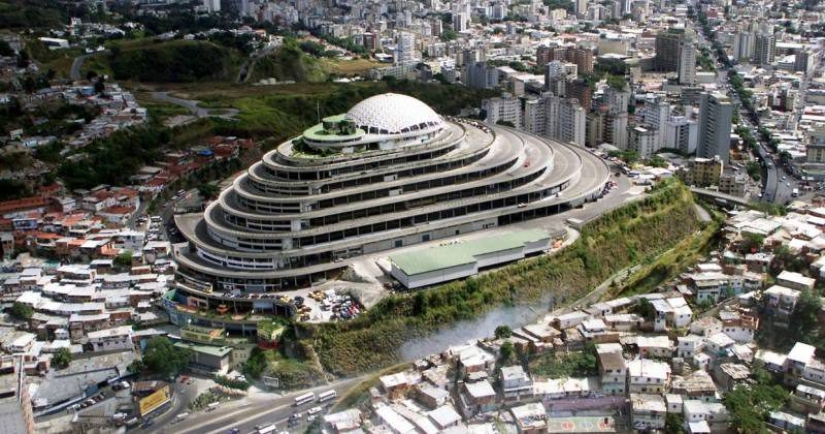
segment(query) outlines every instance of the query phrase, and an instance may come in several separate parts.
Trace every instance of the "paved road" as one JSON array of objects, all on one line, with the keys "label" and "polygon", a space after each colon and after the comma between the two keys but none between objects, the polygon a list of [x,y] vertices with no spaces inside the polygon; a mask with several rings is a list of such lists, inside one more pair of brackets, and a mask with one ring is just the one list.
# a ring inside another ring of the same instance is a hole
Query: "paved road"
[{"label": "paved road", "polygon": [[[253,433],[256,426],[275,424],[278,432],[287,429],[291,432],[296,432],[307,422],[306,411],[319,404],[315,403],[305,404],[297,408],[293,406],[295,396],[311,391],[316,394],[333,389],[338,393],[339,400],[352,387],[363,381],[367,377],[358,377],[337,382],[332,384],[292,393],[283,396],[271,395],[245,399],[239,402],[224,405],[220,408],[211,412],[202,411],[191,415],[185,421],[165,426],[155,425],[150,432],[157,433],[194,434],[220,433],[224,434],[235,428],[239,429],[241,434]],[[302,414],[301,425],[287,428],[287,422],[290,416],[296,411]]]},{"label": "paved road", "polygon": [[[199,101],[195,100],[190,100],[171,96],[168,92],[162,91],[160,92],[152,92],[151,95],[153,99],[181,106],[189,110],[194,115],[198,117],[205,117],[214,116],[230,119],[232,119],[239,114],[239,110],[232,108],[225,108],[213,109],[203,108],[199,106]],[[220,114],[215,114],[212,112],[223,112]]]},{"label": "paved road", "polygon": [[[771,152],[767,144],[758,132],[759,122],[752,122],[750,113],[744,108],[738,95],[731,89],[729,93],[732,100],[739,108],[740,124],[752,131],[758,141],[759,146],[756,153],[762,163],[763,185],[761,201],[765,202],[783,204],[789,202],[792,198],[792,191],[795,187],[795,183],[782,167],[779,159]],[[713,55],[713,60],[719,75],[719,84],[723,87],[727,85],[728,69]],[[700,43],[708,43],[700,31]],[[725,82],[721,81],[724,76]],[[784,182],[782,178],[787,178]]]},{"label": "paved road", "polygon": [[75,58],[71,67],[70,74],[70,79],[73,81],[78,81],[86,78],[82,76],[81,71],[82,65],[87,58],[95,55],[110,52],[107,50],[103,51],[81,55]]},{"label": "paved road", "polygon": [[191,402],[197,397],[198,389],[195,384],[183,383],[177,381],[172,385],[174,394],[171,408],[163,413],[153,418],[154,424],[146,429],[138,428],[131,430],[131,432],[146,433],[159,432],[163,432],[165,427],[172,426],[175,417],[180,413],[185,412]]}]

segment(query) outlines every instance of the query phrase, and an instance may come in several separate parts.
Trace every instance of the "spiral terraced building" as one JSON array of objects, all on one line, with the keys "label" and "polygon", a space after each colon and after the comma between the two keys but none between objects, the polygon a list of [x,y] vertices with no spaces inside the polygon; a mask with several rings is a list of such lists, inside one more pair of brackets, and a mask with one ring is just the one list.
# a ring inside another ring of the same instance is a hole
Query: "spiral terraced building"
[{"label": "spiral terraced building", "polygon": [[281,144],[243,174],[200,214],[177,215],[176,222],[188,243],[178,253],[177,297],[187,298],[187,304],[208,307],[231,302],[235,310],[254,309],[282,313],[290,307],[254,294],[301,288],[336,276],[352,259],[359,256],[559,213],[597,197],[610,173],[604,162],[582,149],[502,127],[441,117],[423,102],[405,95],[381,94],[362,101],[345,114],[326,118],[297,138]]}]

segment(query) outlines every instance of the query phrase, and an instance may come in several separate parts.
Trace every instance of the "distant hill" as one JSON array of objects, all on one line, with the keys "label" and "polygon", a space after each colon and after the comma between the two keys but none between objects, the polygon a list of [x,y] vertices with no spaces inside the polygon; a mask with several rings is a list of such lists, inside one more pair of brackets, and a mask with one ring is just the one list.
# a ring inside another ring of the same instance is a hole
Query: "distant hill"
[{"label": "distant hill", "polygon": [[55,28],[67,23],[68,20],[66,16],[70,9],[68,6],[62,8],[62,12],[58,2],[46,0],[7,0],[5,1],[0,1],[0,29],[24,29],[47,28]]},{"label": "distant hill", "polygon": [[328,74],[321,61],[314,57],[305,53],[293,42],[288,42],[271,54],[257,59],[246,82],[254,83],[262,79],[274,78],[279,81],[292,80],[298,82],[309,82],[314,83],[326,81]]},{"label": "distant hill", "polygon": [[109,57],[110,66],[115,79],[162,83],[182,83],[204,81],[224,81],[233,79],[240,55],[230,49],[209,42],[177,40],[152,45],[146,45],[134,48],[113,50]]}]

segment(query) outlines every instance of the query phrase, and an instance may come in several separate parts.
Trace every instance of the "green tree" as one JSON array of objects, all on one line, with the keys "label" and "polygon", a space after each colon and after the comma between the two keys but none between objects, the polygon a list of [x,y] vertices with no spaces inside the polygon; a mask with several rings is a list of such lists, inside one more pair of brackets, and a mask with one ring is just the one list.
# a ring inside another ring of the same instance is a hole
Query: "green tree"
[{"label": "green tree", "polygon": [[631,150],[625,151],[613,151],[609,153],[609,157],[615,157],[624,160],[627,165],[632,165],[638,161],[639,161],[640,157],[638,153]]},{"label": "green tree", "polygon": [[114,264],[120,266],[125,267],[129,267],[132,265],[133,255],[132,251],[126,251],[121,253],[116,256],[114,260]]},{"label": "green tree", "polygon": [[723,399],[724,404],[731,416],[731,426],[737,433],[769,433],[765,423],[770,412],[782,408],[789,398],[789,393],[781,385],[777,384],[761,366],[755,364],[752,376],[756,384],[748,385],[742,384],[727,393]]},{"label": "green tree", "polygon": [[128,372],[133,373],[138,373],[142,372],[145,368],[145,364],[140,360],[139,359],[135,359],[129,364],[127,368]]},{"label": "green tree", "polygon": [[790,317],[789,330],[789,342],[804,342],[812,345],[816,345],[820,342],[819,335],[819,324],[818,315],[822,308],[822,303],[820,297],[816,296],[810,290],[806,289],[801,292],[794,309],[794,314]]},{"label": "green tree", "polygon": [[627,79],[625,76],[613,75],[608,75],[607,82],[608,86],[614,89],[622,91],[626,90],[627,86]]},{"label": "green tree", "polygon": [[501,325],[497,327],[496,328],[494,332],[496,338],[498,339],[509,338],[512,334],[512,329],[507,325]]},{"label": "green tree", "polygon": [[34,312],[32,307],[24,303],[18,302],[14,302],[9,312],[12,317],[23,320],[27,320],[31,318]]},{"label": "green tree", "polygon": [[755,161],[749,161],[747,164],[746,169],[749,176],[753,179],[758,182],[761,178],[761,167],[759,163]]},{"label": "green tree", "polygon": [[62,369],[69,366],[72,360],[72,355],[68,348],[60,348],[54,355],[52,360],[52,364],[58,369]]},{"label": "green tree", "polygon": [[750,253],[761,248],[764,242],[764,236],[758,234],[750,233],[745,233],[742,240],[740,244],[740,251],[746,253]]},{"label": "green tree", "polygon": [[452,41],[453,40],[457,39],[458,35],[458,34],[455,30],[451,29],[444,29],[440,35],[440,39],[444,42]]},{"label": "green tree", "polygon": [[216,185],[209,183],[203,183],[198,186],[197,189],[199,193],[204,200],[211,200],[217,197],[220,192],[220,188]]},{"label": "green tree", "polygon": [[495,123],[498,125],[510,127],[515,128],[515,126],[512,122],[504,120],[499,120]]},{"label": "green tree", "polygon": [[668,412],[666,416],[666,421],[665,432],[669,434],[685,434],[684,425],[684,416],[679,413]]},{"label": "green tree", "polygon": [[656,311],[651,302],[646,298],[641,298],[638,303],[633,309],[633,312],[644,318],[647,321],[653,321],[656,315]]},{"label": "green tree", "polygon": [[164,377],[176,375],[184,369],[190,360],[192,353],[190,349],[176,348],[168,338],[162,336],[153,338],[148,341],[143,356],[143,362],[146,368],[151,371]]},{"label": "green tree", "polygon": [[499,355],[499,363],[503,366],[509,364],[513,358],[515,354],[515,349],[513,343],[508,340],[501,345]]},{"label": "green tree", "polygon": [[247,360],[243,367],[244,374],[250,378],[259,379],[266,370],[268,363],[266,355],[266,351],[273,351],[271,350],[263,350],[255,346],[251,352],[250,356]]},{"label": "green tree", "polygon": [[668,166],[668,165],[667,161],[663,158],[657,155],[656,155],[647,160],[647,164],[653,167],[662,168],[664,168]]}]

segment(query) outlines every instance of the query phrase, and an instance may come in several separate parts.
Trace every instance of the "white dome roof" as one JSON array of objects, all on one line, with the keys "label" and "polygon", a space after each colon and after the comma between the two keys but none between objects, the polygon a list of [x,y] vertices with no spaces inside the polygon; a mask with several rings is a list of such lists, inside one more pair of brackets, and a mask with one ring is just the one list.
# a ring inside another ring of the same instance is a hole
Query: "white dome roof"
[{"label": "white dome roof", "polygon": [[386,93],[367,98],[354,106],[346,114],[346,119],[352,120],[356,126],[363,128],[368,133],[392,134],[432,128],[443,124],[441,117],[427,105],[419,100],[406,95],[390,93]]}]

